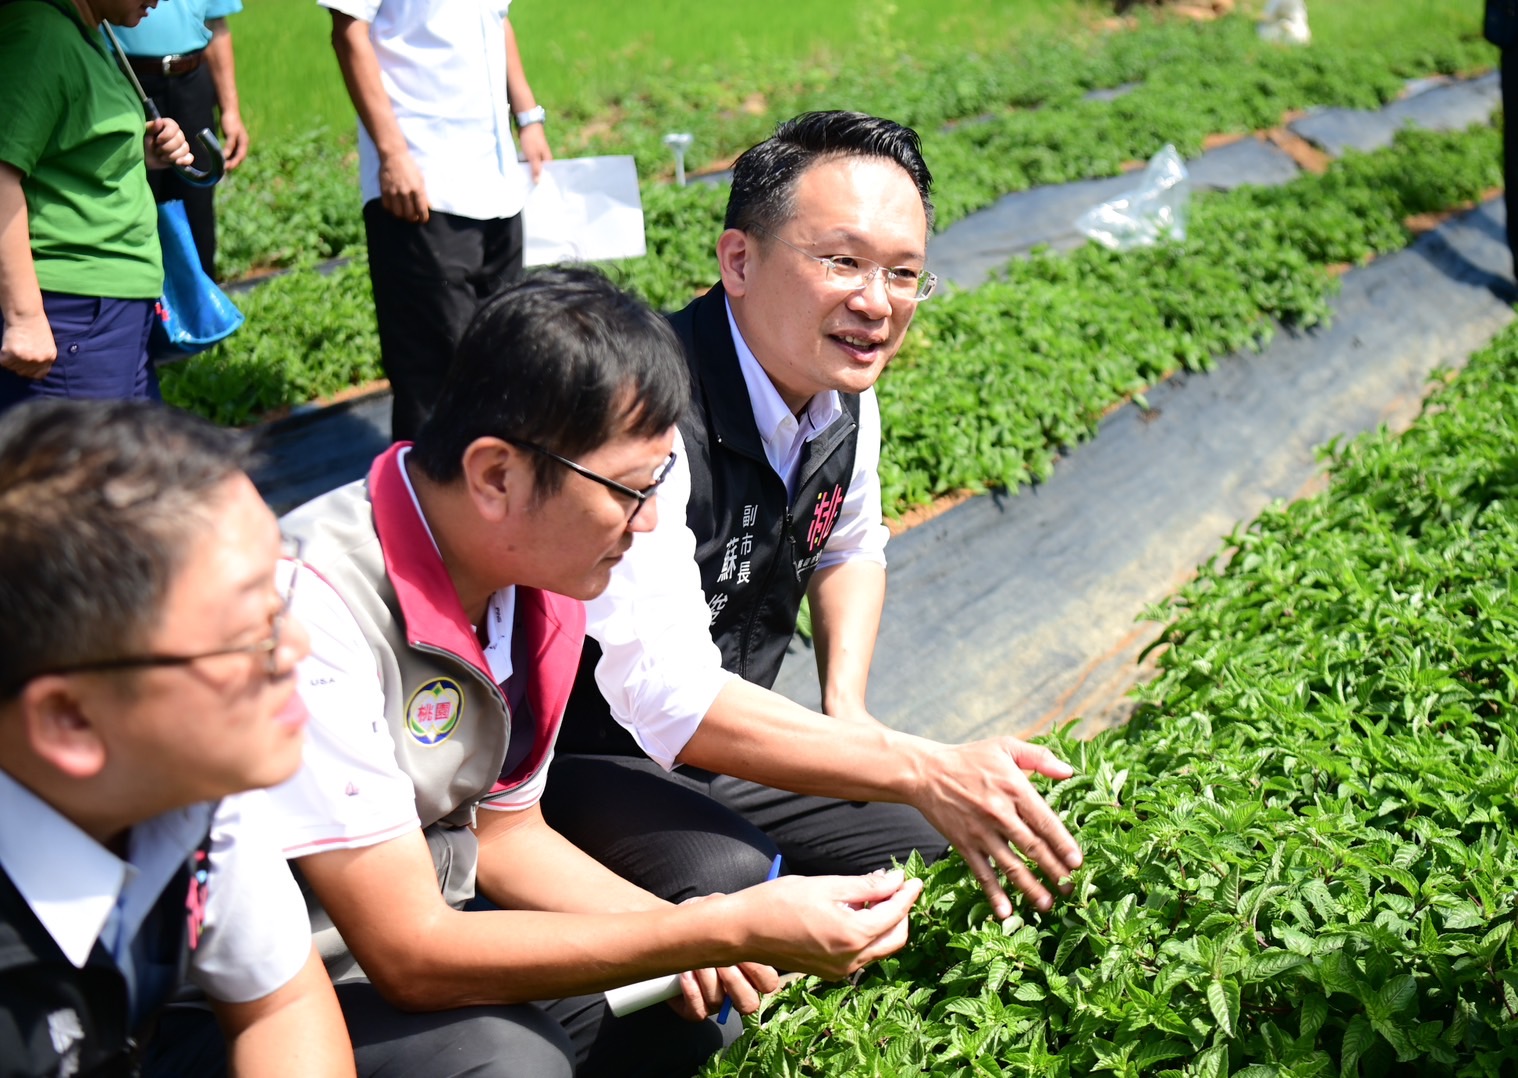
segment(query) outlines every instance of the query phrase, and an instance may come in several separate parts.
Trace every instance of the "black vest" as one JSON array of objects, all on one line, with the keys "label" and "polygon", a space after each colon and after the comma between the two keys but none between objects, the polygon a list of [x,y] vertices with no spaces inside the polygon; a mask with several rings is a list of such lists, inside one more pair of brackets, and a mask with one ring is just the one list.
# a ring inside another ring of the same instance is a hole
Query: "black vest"
[{"label": "black vest", "polygon": [[[696,540],[696,556],[711,617],[710,628],[725,669],[767,689],[773,685],[794,632],[800,603],[834,526],[853,473],[860,406],[858,394],[841,394],[845,413],[803,448],[794,501],[788,502],[786,487],[766,458],[727,319],[724,293],[720,285],[668,318],[683,344],[692,379],[692,404],[678,423],[692,482],[686,520]],[[588,638],[556,751],[561,752],[641,754],[630,735],[614,721],[593,680],[601,649]]]},{"label": "black vest", "polygon": [[87,1078],[123,1078],[137,1074],[140,1044],[146,1041],[158,1010],[183,981],[191,950],[190,923],[204,908],[204,873],[209,846],[209,835],[161,893],[132,944],[139,987],[151,997],[129,1000],[126,981],[109,952],[97,941],[83,968],[75,968],[4,872],[0,870],[0,1078],[28,1078],[58,1075],[66,1058],[74,1064],[65,1072]]}]

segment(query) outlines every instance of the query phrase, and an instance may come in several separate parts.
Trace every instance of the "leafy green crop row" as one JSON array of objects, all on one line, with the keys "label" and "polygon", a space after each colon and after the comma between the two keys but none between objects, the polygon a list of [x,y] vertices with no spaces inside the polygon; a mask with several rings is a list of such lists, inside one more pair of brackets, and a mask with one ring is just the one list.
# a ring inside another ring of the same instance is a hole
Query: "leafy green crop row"
[{"label": "leafy green crop row", "polygon": [[996,923],[964,863],[952,858],[930,868],[907,950],[870,968],[855,986],[798,982],[768,1004],[748,1037],[706,1068],[706,1077],[939,1075],[1155,1078],[1288,1078],[1402,1075],[1502,1078],[1518,1072],[1518,846],[1518,662],[1518,328],[1475,358],[1402,438],[1378,432],[1332,451],[1334,484],[1318,498],[1274,508],[1233,534],[1199,579],[1150,615],[1168,622],[1158,676],[1131,725],[1082,744],[1060,734],[1051,742],[1079,771],[1048,794],[1087,851],[1071,895],[1051,911]]},{"label": "leafy green crop row", "polygon": [[1092,243],[1068,255],[1044,254],[1011,263],[1002,278],[970,292],[951,293],[921,306],[903,351],[878,384],[885,438],[880,474],[886,506],[897,511],[952,490],[1007,486],[1047,477],[1058,448],[1091,433],[1108,406],[1179,369],[1208,370],[1217,356],[1265,342],[1277,321],[1309,327],[1326,316],[1332,266],[1399,249],[1410,239],[1403,218],[1444,208],[1500,182],[1499,139],[1494,128],[1482,127],[1458,135],[1403,132],[1393,148],[1373,155],[1350,154],[1323,176],[1304,175],[1289,185],[1196,198],[1185,244],[1116,254]]},{"label": "leafy green crop row", "polygon": [[[658,139],[671,128],[694,133],[693,153],[724,161],[767,135],[777,121],[807,110],[844,107],[894,118],[922,132],[944,226],[1006,193],[1042,184],[1115,174],[1125,160],[1146,158],[1168,141],[1193,156],[1207,134],[1256,130],[1276,125],[1287,111],[1317,105],[1374,108],[1396,97],[1406,77],[1469,70],[1492,64],[1491,51],[1468,26],[1432,24],[1391,53],[1349,49],[1283,49],[1260,42],[1251,19],[1238,16],[1200,24],[1182,20],[1147,21],[1136,31],[1104,35],[1087,44],[1053,37],[1028,41],[1016,54],[900,56],[889,80],[872,64],[840,72],[800,69],[767,84],[764,110],[747,111],[716,87],[671,83],[614,104],[619,121],[586,141],[592,152],[634,152],[644,170],[664,176],[671,158]],[[1087,91],[1135,84],[1137,88],[1114,102],[1082,100]]]},{"label": "leafy green crop row", "polygon": [[159,371],[165,400],[225,425],[241,425],[382,377],[372,293],[362,247],[356,260],[325,275],[308,264],[235,297],[248,322],[235,336],[201,356]]},{"label": "leafy green crop row", "polygon": [[[1315,105],[1375,107],[1396,96],[1405,77],[1490,67],[1492,54],[1469,23],[1437,22],[1383,50],[1273,47],[1260,43],[1249,19],[1234,16],[1211,24],[1145,19],[1136,31],[1106,34],[1085,42],[1039,37],[1009,54],[894,56],[838,71],[772,62],[761,79],[751,71],[732,83],[704,77],[665,80],[611,101],[586,102],[555,117],[555,139],[560,154],[633,153],[646,178],[665,177],[673,161],[660,139],[671,130],[691,131],[696,139],[688,163],[722,162],[768,135],[777,121],[809,109],[845,107],[892,117],[923,132],[927,159],[934,173],[942,227],[1007,193],[1040,184],[1115,174],[1125,160],[1146,158],[1167,141],[1194,155],[1207,134],[1255,130],[1276,124],[1285,111]],[[362,236],[351,134],[320,131],[287,143],[266,145],[224,183],[221,274],[231,280],[253,267],[278,267],[342,252]],[[662,231],[651,219],[647,273],[656,277],[682,234]],[[1138,88],[1113,103],[1081,100],[1085,91],[1131,84]],[[701,219],[698,235],[715,235],[719,212]]]},{"label": "leafy green crop row", "polygon": [[218,275],[225,280],[237,280],[255,269],[281,268],[341,255],[365,243],[356,166],[357,156],[351,133],[339,135],[321,128],[259,147],[238,169],[226,175],[218,189]]}]

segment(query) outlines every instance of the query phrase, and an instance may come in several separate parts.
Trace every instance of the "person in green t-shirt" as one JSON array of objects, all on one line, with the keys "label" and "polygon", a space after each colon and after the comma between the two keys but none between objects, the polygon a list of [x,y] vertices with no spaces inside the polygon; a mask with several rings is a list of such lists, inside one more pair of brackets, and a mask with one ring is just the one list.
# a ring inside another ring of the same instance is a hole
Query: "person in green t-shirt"
[{"label": "person in green t-shirt", "polygon": [[147,354],[148,333],[163,279],[155,210],[144,166],[161,168],[194,160],[182,132],[172,120],[145,121],[141,104],[112,56],[99,25],[104,21],[133,26],[157,0],[0,0],[0,143],[0,410],[35,396],[114,398],[157,397],[157,381]]}]

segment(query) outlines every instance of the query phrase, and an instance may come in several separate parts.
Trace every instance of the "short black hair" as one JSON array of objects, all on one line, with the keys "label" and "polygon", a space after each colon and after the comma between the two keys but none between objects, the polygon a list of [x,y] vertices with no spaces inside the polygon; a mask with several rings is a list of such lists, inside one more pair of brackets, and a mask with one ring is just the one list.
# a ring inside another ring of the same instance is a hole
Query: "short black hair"
[{"label": "short black hair", "polygon": [[139,649],[158,624],[166,594],[195,537],[208,525],[207,502],[224,482],[248,469],[248,439],[188,414],[148,401],[39,400],[18,405],[0,417],[0,674],[0,697],[11,697],[38,673],[62,666],[120,658]]},{"label": "short black hair", "polygon": [[725,228],[773,233],[794,216],[794,193],[800,177],[811,166],[825,160],[855,157],[875,157],[893,161],[910,176],[921,198],[929,231],[935,215],[930,197],[932,178],[922,156],[920,138],[914,130],[889,120],[857,112],[821,111],[806,113],[778,124],[774,135],[744,152],[734,164],[732,186],[726,213]]},{"label": "short black hair", "polygon": [[[689,373],[678,341],[668,323],[642,301],[618,288],[601,273],[589,268],[552,268],[533,272],[489,300],[474,317],[459,344],[439,401],[417,436],[411,458],[433,482],[450,483],[461,475],[464,450],[481,436],[529,442],[574,459],[624,434],[653,438],[673,426],[689,402]],[[537,488],[542,497],[557,491],[564,472],[546,457],[533,457]]]}]

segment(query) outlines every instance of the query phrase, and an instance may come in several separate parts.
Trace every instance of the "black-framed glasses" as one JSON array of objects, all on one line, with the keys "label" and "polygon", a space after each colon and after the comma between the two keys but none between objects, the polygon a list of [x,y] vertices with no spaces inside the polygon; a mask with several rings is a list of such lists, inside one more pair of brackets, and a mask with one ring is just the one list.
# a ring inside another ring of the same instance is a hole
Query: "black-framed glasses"
[{"label": "black-framed glasses", "polygon": [[869,259],[852,255],[816,256],[767,229],[757,229],[788,248],[825,267],[825,279],[843,291],[861,291],[883,273],[888,293],[893,300],[916,303],[930,297],[938,282],[938,276],[928,271],[904,267],[888,267]]},{"label": "black-framed glasses", "polygon": [[191,654],[149,654],[83,662],[51,667],[28,675],[26,682],[42,676],[115,671],[144,668],[189,666],[203,660],[217,657],[242,654],[266,656],[264,668],[269,676],[279,675],[278,651],[283,641],[283,632],[288,620],[297,579],[303,566],[300,539],[284,538],[281,545],[281,559],[292,563],[292,568],[273,619],[269,636],[249,644],[219,648]]},{"label": "black-framed glasses", "polygon": [[659,487],[667,479],[675,464],[678,455],[672,451],[664,463],[658,470],[652,483],[640,490],[631,487],[606,477],[540,445],[526,440],[507,438],[509,444],[531,451],[554,461],[576,473],[634,501],[633,507],[626,520],[630,525],[648,500],[656,494]]}]

